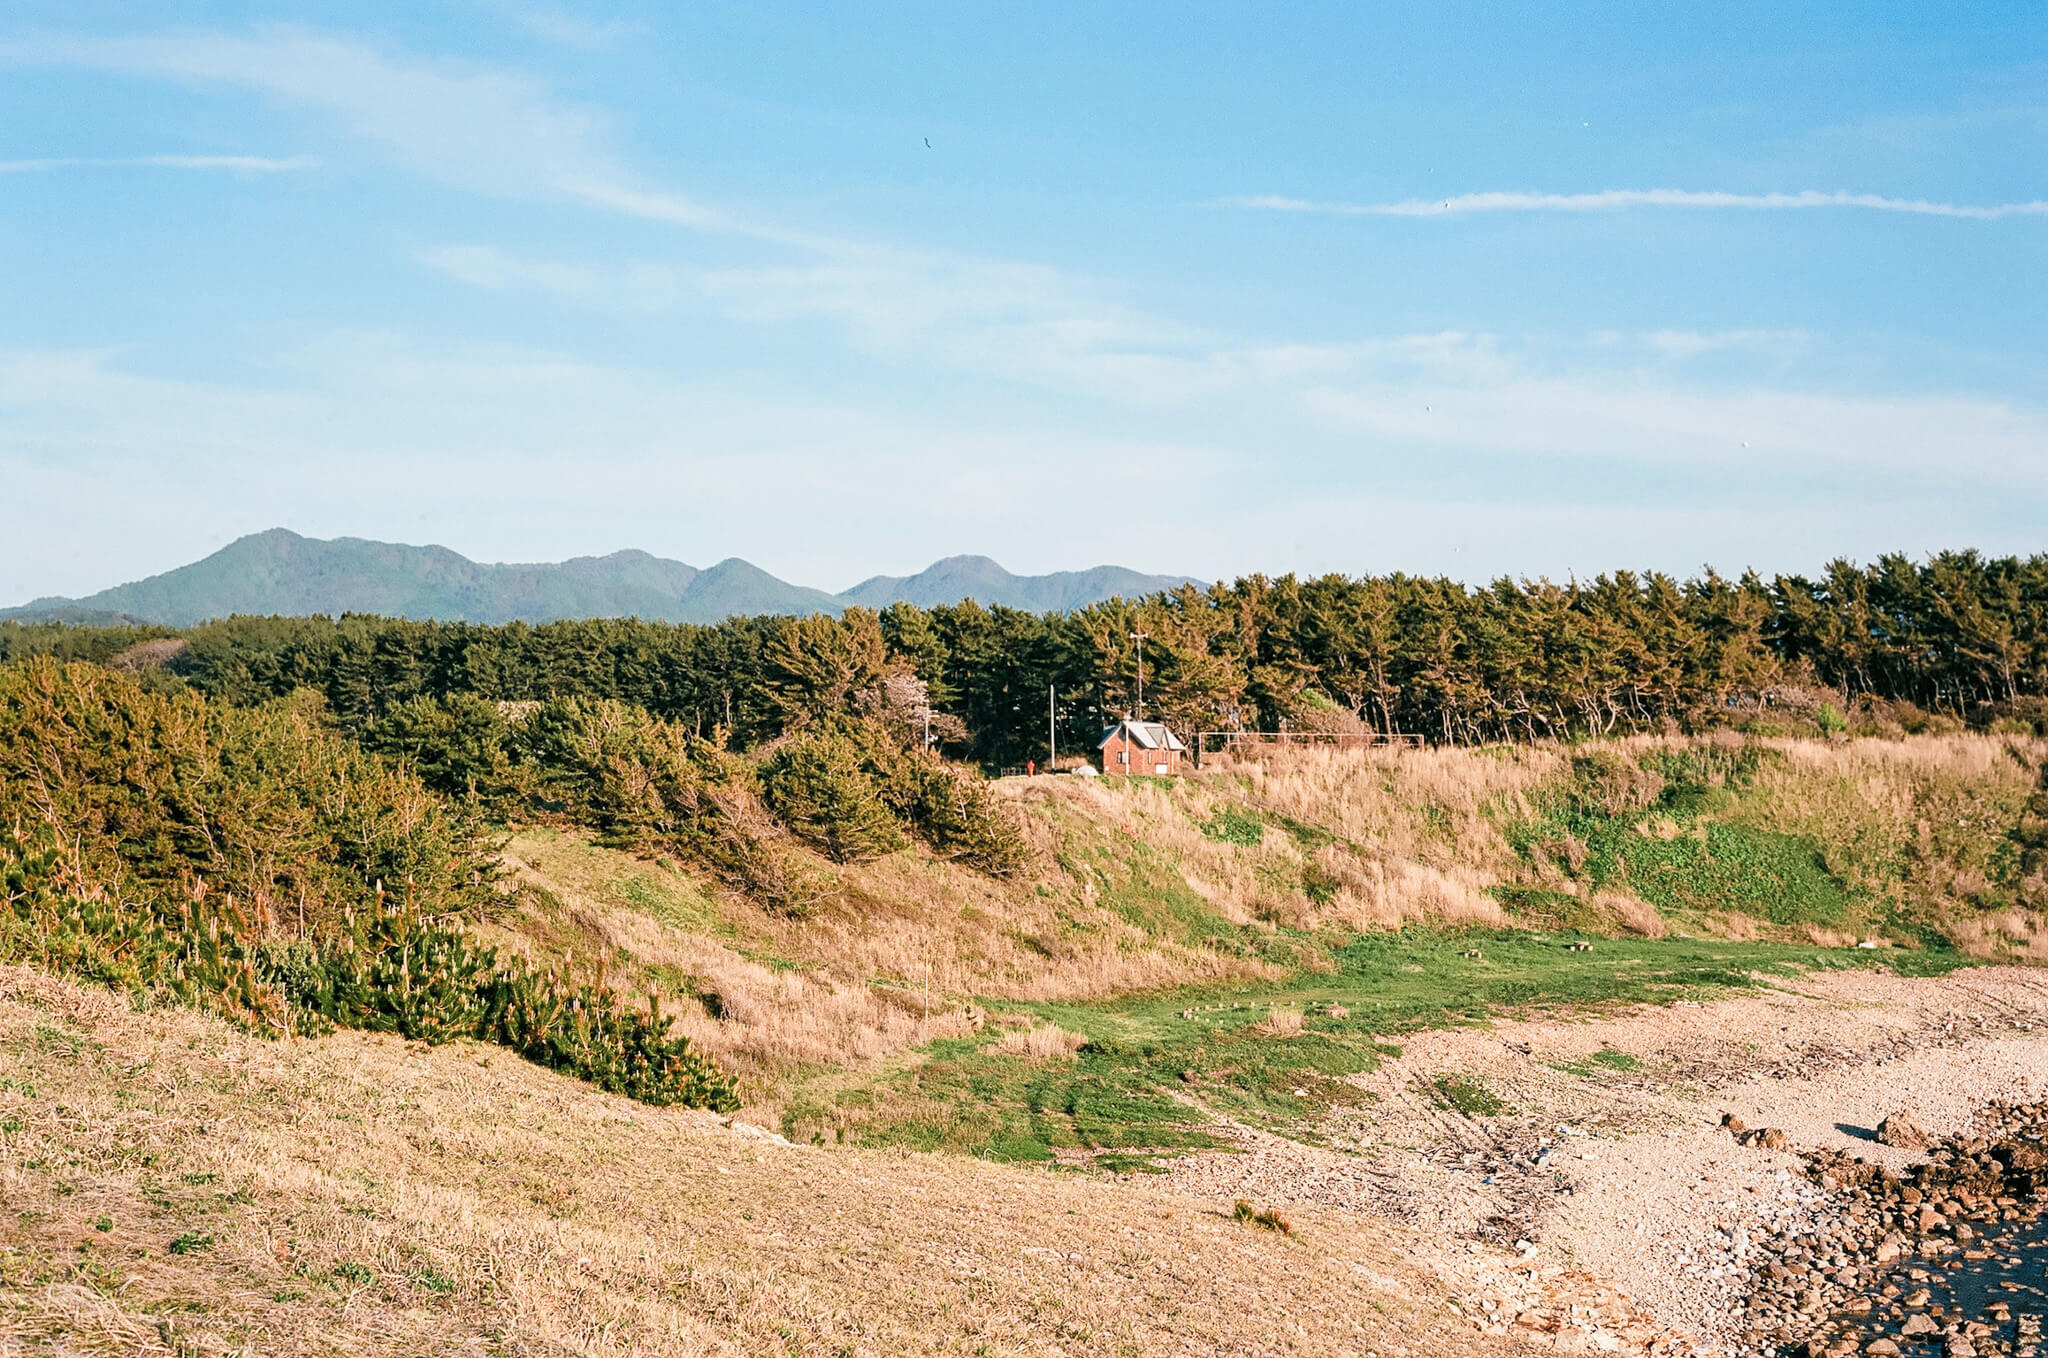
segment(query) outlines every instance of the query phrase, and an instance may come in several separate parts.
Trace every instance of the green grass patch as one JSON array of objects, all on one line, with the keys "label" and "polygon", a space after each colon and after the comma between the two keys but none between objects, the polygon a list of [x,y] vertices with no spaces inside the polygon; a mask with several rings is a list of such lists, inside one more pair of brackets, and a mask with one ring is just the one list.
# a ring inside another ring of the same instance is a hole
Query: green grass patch
[{"label": "green grass patch", "polygon": [[1257,847],[1262,843],[1265,831],[1264,823],[1256,816],[1237,809],[1226,807],[1218,812],[1212,821],[1198,822],[1198,826],[1207,837],[1241,847]]},{"label": "green grass patch", "polygon": [[1194,945],[1217,941],[1235,949],[1241,934],[1239,927],[1217,913],[1182,877],[1177,863],[1168,855],[1141,841],[1127,840],[1122,843],[1098,846],[1084,863],[1097,884],[1099,904],[1153,937]]},{"label": "green grass patch", "polygon": [[1439,1107],[1459,1113],[1469,1118],[1500,1116],[1510,1111],[1510,1106],[1475,1078],[1444,1074],[1431,1083],[1429,1090],[1430,1097]]},{"label": "green grass patch", "polygon": [[1552,1068],[1582,1078],[1595,1078],[1604,1073],[1613,1072],[1632,1072],[1641,1068],[1642,1062],[1633,1055],[1608,1047],[1604,1047],[1581,1060],[1553,1063]]},{"label": "green grass patch", "polygon": [[1704,839],[1685,834],[1668,841],[1631,832],[1604,837],[1600,848],[1634,893],[1664,911],[1732,911],[1781,925],[1842,923],[1851,916],[1855,905],[1847,887],[1830,873],[1816,844],[1801,837],[1722,822],[1707,822]]},{"label": "green grass patch", "polygon": [[[1611,886],[1629,891],[1669,917],[1684,919],[1732,912],[1780,926],[1854,926],[1869,921],[1879,904],[1854,889],[1831,869],[1821,845],[1812,838],[1755,826],[1734,818],[1766,755],[1748,747],[1730,751],[1707,749],[1649,753],[1639,764],[1612,750],[1579,759],[1573,784],[1552,797],[1542,817],[1505,826],[1510,843],[1526,858],[1545,857],[1594,891]],[[1518,920],[1567,928],[1591,928],[1590,907],[1564,893],[1515,886],[1494,893]]]},{"label": "green grass patch", "polygon": [[[1451,932],[1419,929],[1337,938],[1275,933],[1288,947],[1317,947],[1327,970],[1304,970],[1278,985],[1185,991],[1081,1004],[982,1002],[1082,1034],[1088,1041],[1071,1059],[1039,1062],[1001,1052],[996,1032],[929,1043],[900,1067],[846,1088],[844,1071],[830,1076],[834,1092],[796,1090],[783,1131],[796,1140],[827,1139],[969,1153],[1002,1160],[1042,1162],[1067,1151],[1091,1153],[1104,1167],[1218,1144],[1207,1124],[1216,1115],[1305,1138],[1324,1108],[1360,1097],[1347,1077],[1370,1070],[1392,1049],[1381,1039],[1427,1028],[1482,1022],[1499,1014],[1706,998],[1821,969],[1895,964],[1925,955],[1692,939],[1595,939],[1512,930]],[[1298,1035],[1269,1035],[1259,1025],[1274,1008],[1301,1010],[1307,1021]],[[1588,1070],[1619,1071],[1633,1058],[1614,1051]]]}]

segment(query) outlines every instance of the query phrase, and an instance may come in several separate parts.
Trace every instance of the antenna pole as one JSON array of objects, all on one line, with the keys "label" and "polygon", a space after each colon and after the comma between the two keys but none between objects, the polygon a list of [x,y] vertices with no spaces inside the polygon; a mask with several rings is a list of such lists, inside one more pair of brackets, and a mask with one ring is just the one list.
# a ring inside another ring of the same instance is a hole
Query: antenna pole
[{"label": "antenna pole", "polygon": [[1134,631],[1129,635],[1136,642],[1137,656],[1137,686],[1136,719],[1140,722],[1144,721],[1143,698],[1144,665],[1143,660],[1143,642],[1150,634],[1140,631]]},{"label": "antenna pole", "polygon": [[1049,744],[1049,756],[1047,766],[1048,773],[1056,772],[1056,684],[1050,684],[1049,689],[1048,728]]}]

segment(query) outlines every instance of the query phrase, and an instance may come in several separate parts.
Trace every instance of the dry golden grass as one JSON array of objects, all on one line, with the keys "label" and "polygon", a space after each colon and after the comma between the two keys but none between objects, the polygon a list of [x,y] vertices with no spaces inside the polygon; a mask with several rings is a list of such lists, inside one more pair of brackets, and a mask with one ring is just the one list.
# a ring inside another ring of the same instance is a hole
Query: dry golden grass
[{"label": "dry golden grass", "polygon": [[[1875,892],[1965,903],[1985,888],[1987,860],[2035,786],[2048,744],[2038,739],[1972,734],[1826,742],[1787,740],[1768,742],[1783,758],[1764,767],[1742,813],[1753,823],[1812,838],[1822,846],[1832,868],[1847,879]],[[1906,875],[1898,874],[1903,849],[1907,850]]]},{"label": "dry golden grass", "polygon": [[1334,1213],[1299,1212],[1294,1240],[1228,1221],[1228,1204],[1179,1198],[1157,1188],[928,1155],[787,1147],[726,1128],[708,1114],[643,1108],[471,1043],[431,1049],[358,1033],[282,1046],[190,1013],[135,1014],[107,993],[0,968],[0,1198],[0,1351],[156,1355],[502,1354],[507,1355],[838,1355],[1463,1354],[1501,1351],[1446,1315],[1430,1281],[1405,1262],[1405,1228]]},{"label": "dry golden grass", "polygon": [[1030,1028],[1012,1029],[1004,1032],[999,1047],[1002,1052],[1042,1061],[1070,1057],[1088,1042],[1085,1035],[1065,1030],[1056,1025],[1049,1024]]},{"label": "dry golden grass", "polygon": [[[683,983],[702,1001],[667,1005],[679,1031],[747,1081],[748,1092],[757,1096],[778,1074],[808,1063],[853,1064],[975,1028],[977,1013],[934,990],[931,995],[878,985],[845,964],[804,968],[770,966],[739,951],[718,933],[738,934],[717,913],[721,906],[695,881],[672,865],[637,860],[558,831],[516,835],[507,846],[506,865],[513,880],[544,889],[546,897],[527,896],[524,916],[496,921],[485,932],[489,940],[513,951],[562,953],[619,967],[606,978],[630,990],[658,988],[672,995]],[[774,957],[772,933],[754,953]]]},{"label": "dry golden grass", "polygon": [[1589,905],[1613,919],[1624,931],[1648,938],[1658,938],[1666,935],[1669,927],[1653,906],[1624,890],[1610,888],[1591,895]]},{"label": "dry golden grass", "polygon": [[515,953],[573,956],[587,972],[604,963],[607,980],[632,994],[660,990],[677,1030],[741,1077],[747,1117],[775,1123],[788,1076],[804,1067],[861,1065],[942,1037],[971,1033],[985,1021],[975,997],[1018,1000],[1087,999],[1200,981],[1269,974],[1270,968],[1147,934],[1072,885],[1053,867],[1032,881],[1000,883],[916,852],[838,869],[843,893],[810,919],[790,920],[720,893],[677,866],[598,847],[570,831],[536,830],[513,834],[503,855],[509,883],[533,888],[513,898],[519,909],[484,924],[485,939]]},{"label": "dry golden grass", "polygon": [[1302,1010],[1291,1008],[1276,1008],[1270,1012],[1266,1018],[1253,1026],[1255,1031],[1267,1036],[1286,1037],[1299,1036],[1305,1029],[1305,1016]]},{"label": "dry golden grass", "polygon": [[[1524,859],[1504,841],[1501,826],[1534,815],[1538,799],[1570,776],[1569,750],[1521,748],[1401,751],[1303,748],[1210,767],[1174,783],[1072,778],[1008,779],[994,786],[1017,811],[1034,853],[1024,875],[996,882],[913,849],[858,866],[817,865],[838,887],[817,914],[800,921],[769,914],[677,867],[598,848],[572,833],[537,829],[514,835],[505,854],[512,880],[536,888],[519,897],[521,913],[489,925],[494,940],[515,951],[574,956],[587,971],[602,963],[625,990],[660,991],[680,1030],[742,1078],[749,1117],[775,1123],[794,1071],[873,1064],[939,1037],[970,1034],[983,1023],[982,1001],[1088,1001],[1152,989],[1275,977],[1275,967],[1182,933],[1168,895],[1251,934],[1269,928],[1376,930],[1412,925],[1500,927],[1511,922],[1494,893],[1502,885],[1532,885],[1575,896],[1584,888],[1565,873],[1587,850],[1566,835]],[[1867,891],[1953,902],[1957,943],[1985,956],[2048,956],[2048,922],[2021,910],[1983,914],[1967,904],[1984,883],[1989,848],[2030,791],[2048,742],[1974,734],[1892,740],[1750,740],[1773,752],[1731,815],[1762,828],[1812,837],[1836,873]],[[1613,885],[1585,902],[1585,917],[1637,936],[1661,937],[1668,923],[1640,897]],[[1739,939],[1765,932],[1750,916],[1718,913],[1691,925]],[[1642,736],[1613,744],[1629,757],[1701,743]],[[1637,830],[1655,839],[1705,831],[1650,812]],[[1256,842],[1204,832],[1234,814]],[[1703,743],[1735,751],[1746,738],[1724,734]],[[1291,833],[1287,819],[1328,835]]]}]

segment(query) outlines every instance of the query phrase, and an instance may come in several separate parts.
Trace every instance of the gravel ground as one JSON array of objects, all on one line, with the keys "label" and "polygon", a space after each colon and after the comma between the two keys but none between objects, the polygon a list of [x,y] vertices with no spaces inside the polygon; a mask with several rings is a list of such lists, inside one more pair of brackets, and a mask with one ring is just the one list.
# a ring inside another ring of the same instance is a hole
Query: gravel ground
[{"label": "gravel ground", "polygon": [[[1549,1019],[1404,1037],[1402,1054],[1360,1079],[1362,1104],[1335,1109],[1315,1131],[1323,1149],[1242,1127],[1232,1132],[1243,1154],[1187,1157],[1168,1171],[1171,1185],[1198,1198],[1331,1207],[1429,1226],[1428,1262],[1452,1287],[1460,1308],[1483,1332],[1528,1334],[1568,1349],[1732,1353],[1752,1261],[1746,1242],[1809,1218],[1818,1197],[1793,1153],[1740,1145],[1718,1124],[1730,1112],[1754,1128],[1779,1128],[1794,1149],[1840,1148],[1901,1168],[1915,1157],[1869,1139],[1881,1118],[1904,1109],[1935,1135],[1963,1130],[1986,1101],[2048,1092],[2048,972],[1991,967],[1920,981],[1867,972],[1817,974],[1792,986],[1710,1003],[1691,1002],[1591,1019]],[[1493,1114],[1461,1114],[1441,1091],[1449,1078],[1502,1104]]]}]

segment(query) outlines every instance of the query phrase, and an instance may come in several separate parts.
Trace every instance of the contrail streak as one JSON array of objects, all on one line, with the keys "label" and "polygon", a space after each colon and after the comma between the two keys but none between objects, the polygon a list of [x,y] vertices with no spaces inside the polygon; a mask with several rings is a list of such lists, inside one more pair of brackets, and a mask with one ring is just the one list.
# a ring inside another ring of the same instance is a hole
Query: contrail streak
[{"label": "contrail streak", "polygon": [[1222,206],[1268,211],[1342,216],[1429,217],[1509,212],[1605,212],[1644,208],[1752,210],[1853,209],[1935,217],[1982,220],[2048,215],[2048,201],[1974,205],[1846,192],[1807,191],[1753,194],[1663,189],[1621,189],[1572,194],[1517,192],[1466,193],[1445,198],[1370,204],[1326,203],[1274,195],[1257,195],[1222,200]]}]

